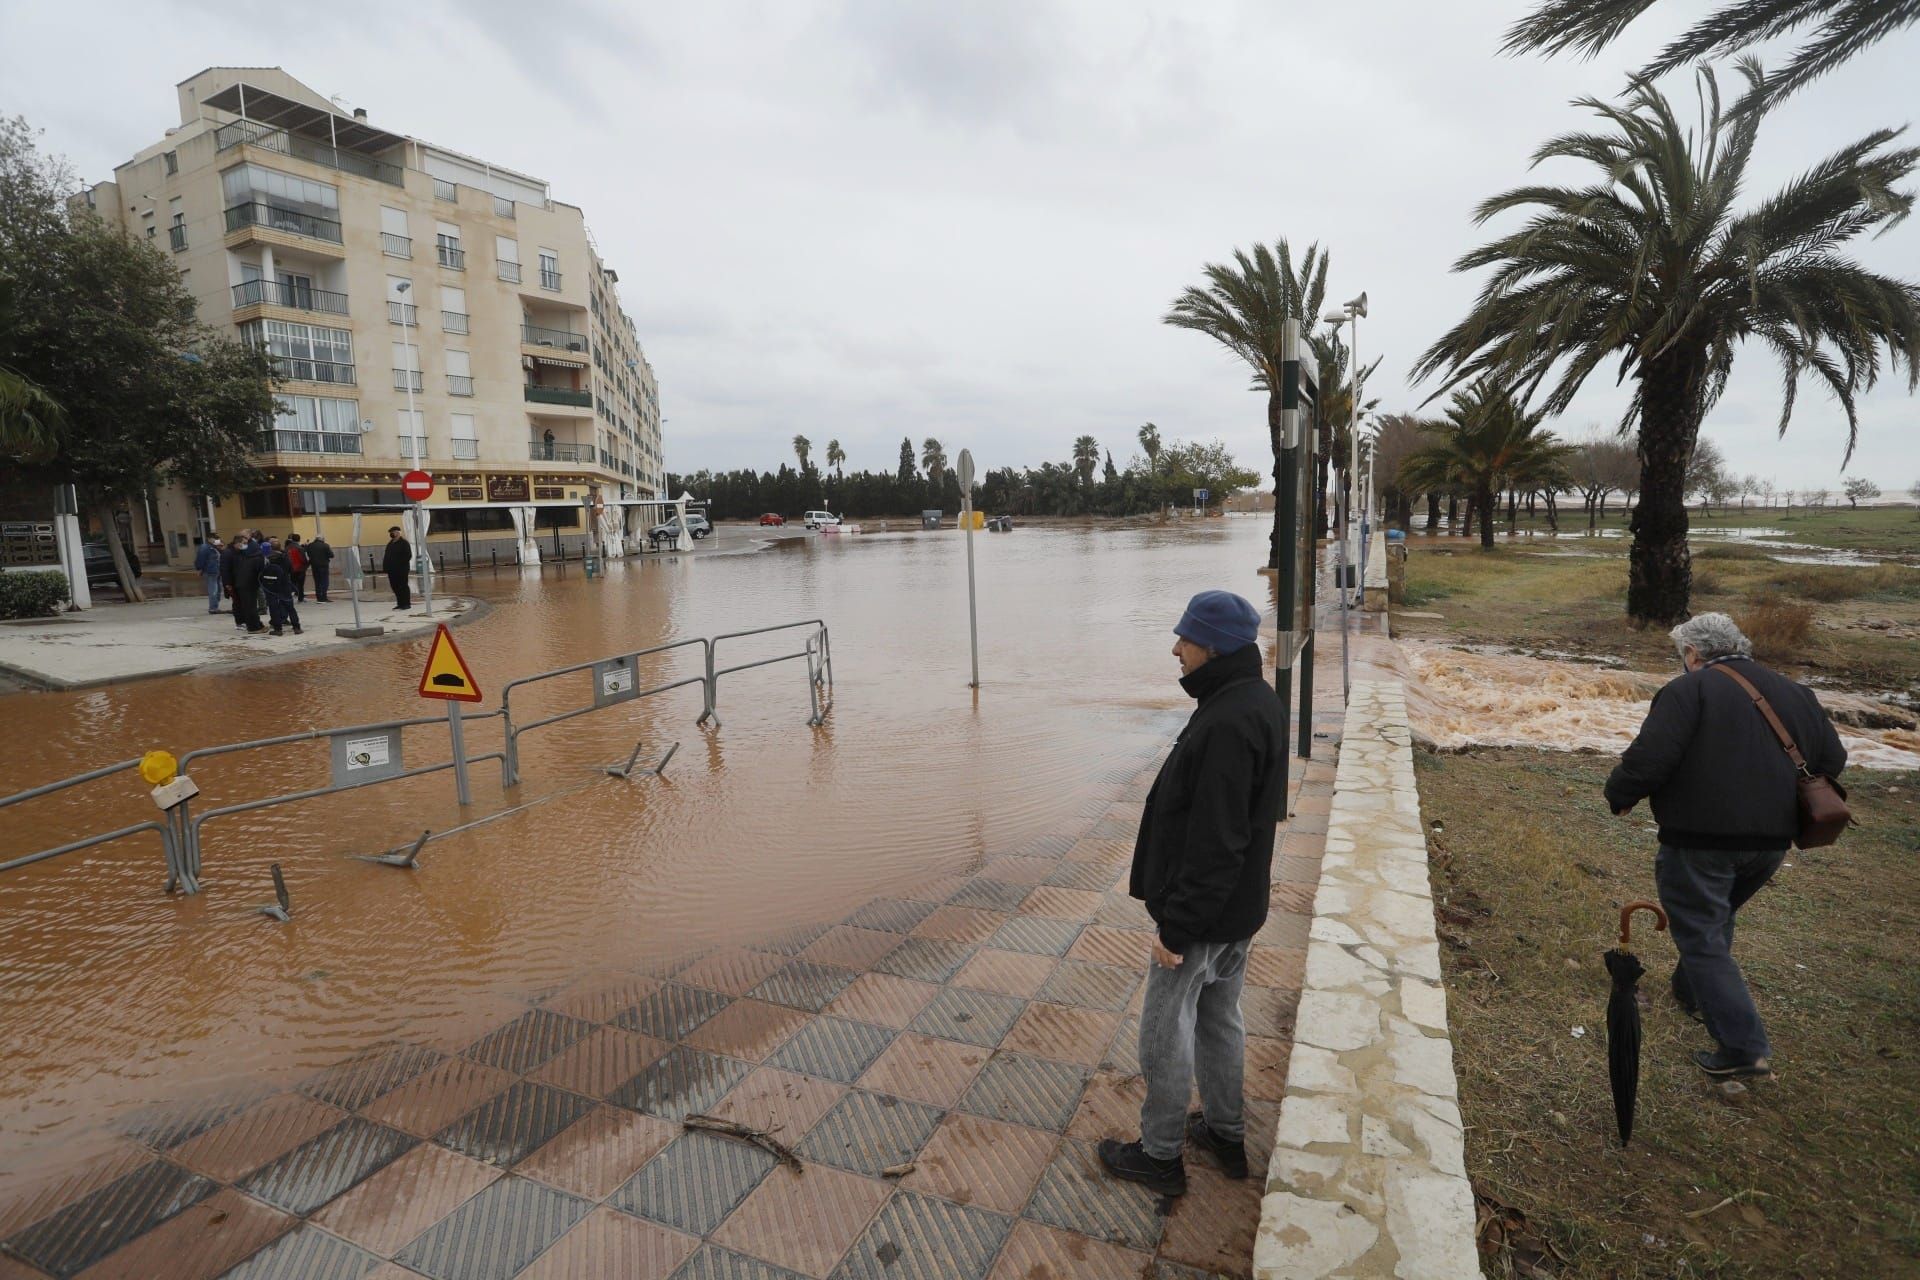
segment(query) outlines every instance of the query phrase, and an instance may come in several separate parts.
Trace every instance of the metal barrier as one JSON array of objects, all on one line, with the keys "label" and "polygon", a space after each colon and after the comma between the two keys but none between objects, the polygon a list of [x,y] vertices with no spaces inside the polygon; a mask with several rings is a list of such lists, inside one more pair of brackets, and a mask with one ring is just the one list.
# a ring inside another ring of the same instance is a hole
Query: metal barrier
[{"label": "metal barrier", "polygon": [[[152,830],[160,833],[170,884],[175,880],[182,865],[182,843],[179,823],[172,811],[165,811],[159,819],[129,825],[116,830],[87,837],[0,863],[0,873]],[[143,759],[135,758],[0,798],[0,809],[52,794],[73,787],[139,768]]]},{"label": "metal barrier", "polygon": [[[607,707],[696,684],[704,686],[702,723],[712,708],[712,642],[704,638],[696,638],[552,670],[512,681],[503,688],[500,713],[506,721],[502,787],[516,786],[520,780],[518,740],[522,734]],[[514,725],[510,709],[513,690],[582,671],[593,671],[593,702],[521,725]],[[637,659],[697,645],[704,649],[706,675],[695,676],[644,689],[638,687]]]},{"label": "metal barrier", "polygon": [[[723,634],[712,638],[708,652],[707,707],[697,722],[704,725],[710,718],[717,727],[721,724],[717,709],[717,689],[720,676],[791,660],[804,659],[807,664],[807,675],[812,713],[807,723],[816,727],[822,724],[830,702],[832,679],[829,630],[822,619],[815,619]],[[721,641],[794,629],[813,627],[803,650],[724,668],[716,668],[716,655]]]}]

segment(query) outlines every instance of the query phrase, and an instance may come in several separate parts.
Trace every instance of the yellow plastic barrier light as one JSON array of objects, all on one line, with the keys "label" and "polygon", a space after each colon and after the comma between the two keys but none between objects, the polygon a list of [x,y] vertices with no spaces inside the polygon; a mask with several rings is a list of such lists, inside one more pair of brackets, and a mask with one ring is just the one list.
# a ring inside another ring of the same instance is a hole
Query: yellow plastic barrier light
[{"label": "yellow plastic barrier light", "polygon": [[176,777],[178,765],[176,758],[169,752],[162,750],[151,750],[142,757],[139,771],[143,779],[152,786],[162,786],[172,781]]}]

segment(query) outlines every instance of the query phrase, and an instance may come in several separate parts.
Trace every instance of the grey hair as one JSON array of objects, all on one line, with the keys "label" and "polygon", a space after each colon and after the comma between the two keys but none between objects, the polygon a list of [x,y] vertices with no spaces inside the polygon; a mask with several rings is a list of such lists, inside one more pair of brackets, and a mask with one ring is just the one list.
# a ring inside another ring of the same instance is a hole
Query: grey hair
[{"label": "grey hair", "polygon": [[1672,629],[1670,635],[1683,657],[1686,648],[1693,647],[1703,660],[1732,656],[1751,657],[1752,643],[1727,614],[1716,612],[1708,612],[1696,616]]}]

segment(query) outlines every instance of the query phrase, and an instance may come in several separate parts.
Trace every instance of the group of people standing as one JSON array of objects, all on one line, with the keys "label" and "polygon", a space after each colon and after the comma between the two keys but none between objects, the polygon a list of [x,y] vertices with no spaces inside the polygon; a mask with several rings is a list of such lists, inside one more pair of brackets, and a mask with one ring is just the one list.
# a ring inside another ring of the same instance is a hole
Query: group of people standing
[{"label": "group of people standing", "polygon": [[[290,627],[295,635],[303,634],[296,604],[306,602],[308,574],[312,574],[316,602],[327,603],[334,550],[321,535],[304,542],[298,533],[289,533],[283,541],[256,529],[241,529],[227,542],[211,532],[196,553],[194,566],[206,585],[209,615],[221,612],[221,599],[230,599],[235,627],[253,634],[264,631],[279,637]],[[270,625],[262,625],[261,612],[267,613]]]}]

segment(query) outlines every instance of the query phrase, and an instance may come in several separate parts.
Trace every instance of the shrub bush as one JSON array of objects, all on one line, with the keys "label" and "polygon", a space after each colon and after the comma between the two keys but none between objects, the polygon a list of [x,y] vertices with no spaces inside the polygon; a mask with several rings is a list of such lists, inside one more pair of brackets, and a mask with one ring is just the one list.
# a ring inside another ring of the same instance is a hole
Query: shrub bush
[{"label": "shrub bush", "polygon": [[70,598],[69,583],[64,573],[57,570],[15,571],[0,572],[0,619],[15,619],[48,616],[56,613]]},{"label": "shrub bush", "polygon": [[1812,631],[1814,611],[1810,605],[1789,603],[1771,592],[1756,597],[1746,610],[1735,616],[1737,624],[1752,643],[1755,656],[1767,662],[1797,658]]}]

